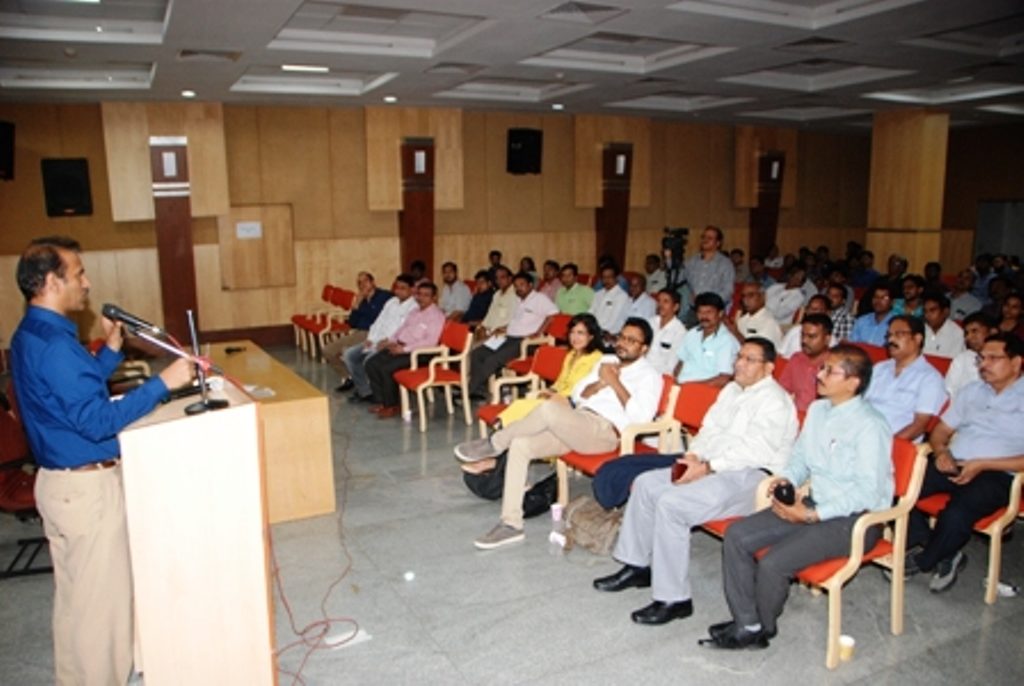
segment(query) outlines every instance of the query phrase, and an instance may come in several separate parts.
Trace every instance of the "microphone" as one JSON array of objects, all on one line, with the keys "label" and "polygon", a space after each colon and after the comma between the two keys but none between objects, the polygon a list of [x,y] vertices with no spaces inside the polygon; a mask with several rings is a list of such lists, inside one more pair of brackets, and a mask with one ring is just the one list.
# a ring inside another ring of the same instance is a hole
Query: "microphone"
[{"label": "microphone", "polygon": [[163,333],[161,329],[155,325],[141,318],[127,312],[115,305],[110,303],[105,303],[102,307],[102,315],[109,319],[120,321],[133,329],[146,330],[157,335]]}]

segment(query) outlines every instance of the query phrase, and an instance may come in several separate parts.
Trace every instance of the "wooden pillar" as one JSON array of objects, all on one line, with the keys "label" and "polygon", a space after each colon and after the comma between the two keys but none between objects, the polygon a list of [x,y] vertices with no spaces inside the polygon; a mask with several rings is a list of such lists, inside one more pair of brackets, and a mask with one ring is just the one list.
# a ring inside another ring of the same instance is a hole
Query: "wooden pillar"
[{"label": "wooden pillar", "polygon": [[403,208],[399,213],[399,226],[401,271],[405,271],[413,260],[422,260],[426,265],[425,275],[433,275],[434,227],[434,143],[432,138],[406,138],[402,144],[401,155],[403,198]]},{"label": "wooden pillar", "polygon": [[598,257],[608,254],[615,259],[620,268],[624,265],[628,228],[631,177],[632,171],[632,143],[608,143],[602,152],[602,205],[595,210],[595,223],[596,253]]},{"label": "wooden pillar", "polygon": [[867,246],[876,256],[876,264],[884,264],[889,254],[898,253],[908,258],[910,272],[921,273],[926,262],[939,259],[947,151],[949,115],[945,113],[918,109],[875,113],[874,118],[868,208]]},{"label": "wooden pillar", "polygon": [[191,309],[198,315],[191,221],[190,190],[187,148],[187,138],[183,136],[153,136],[149,139],[158,259],[164,327],[184,344],[190,339],[186,310]]},{"label": "wooden pillar", "polygon": [[749,237],[747,254],[751,256],[766,256],[773,245],[777,243],[777,234],[779,211],[781,201],[786,158],[785,152],[780,151],[769,151],[760,155],[758,161],[757,205],[749,211]]}]

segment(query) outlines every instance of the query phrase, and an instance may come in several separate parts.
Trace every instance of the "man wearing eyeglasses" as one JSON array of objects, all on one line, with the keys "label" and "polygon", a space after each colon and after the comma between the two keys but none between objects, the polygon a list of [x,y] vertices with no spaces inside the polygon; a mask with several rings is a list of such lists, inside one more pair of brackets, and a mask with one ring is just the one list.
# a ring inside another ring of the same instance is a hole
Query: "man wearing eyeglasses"
[{"label": "man wearing eyeglasses", "polygon": [[[812,404],[787,464],[767,489],[773,496],[772,505],[732,525],[726,532],[723,548],[723,584],[732,619],[709,626],[709,637],[698,642],[705,647],[728,650],[768,648],[770,638],[775,637],[793,574],[810,564],[848,554],[853,526],[862,512],[889,508],[893,498],[892,437],[885,419],[861,396],[872,377],[872,364],[863,349],[843,343],[832,349],[817,376],[820,399]],[[794,488],[809,482],[813,486],[809,495],[786,504],[779,487],[787,483]],[[865,550],[872,548],[882,533],[872,526],[865,536]]]},{"label": "man wearing eyeglasses", "polygon": [[927,516],[915,510],[911,515],[905,573],[908,577],[921,572],[933,571],[929,586],[932,592],[943,592],[953,585],[968,560],[962,550],[971,537],[974,523],[1008,504],[1012,472],[1024,469],[1024,384],[1021,378],[1024,343],[1011,334],[1001,333],[987,337],[977,357],[981,379],[966,386],[956,395],[951,406],[931,433],[929,442],[933,451],[922,486],[920,498],[936,493],[949,493],[950,500],[938,517],[933,530],[929,530]]},{"label": "man wearing eyeglasses", "polygon": [[649,323],[637,317],[626,320],[616,340],[614,354],[604,356],[591,373],[579,382],[569,398],[555,397],[540,405],[524,418],[486,438],[459,444],[455,449],[455,456],[465,463],[496,457],[508,450],[500,521],[491,531],[474,541],[478,549],[492,549],[524,540],[522,500],[527,481],[529,464],[534,460],[573,451],[591,455],[611,451],[618,447],[620,433],[628,424],[650,421],[656,412],[662,386],[661,376],[645,357],[653,335]]},{"label": "man wearing eyeglasses", "polygon": [[[613,556],[624,565],[617,573],[594,580],[593,585],[598,591],[617,592],[631,587],[644,588],[652,585],[653,602],[630,615],[637,624],[658,625],[690,616],[693,610],[688,572],[691,528],[711,520],[750,514],[753,510],[755,490],[766,475],[784,468],[798,431],[797,412],[789,395],[772,377],[775,358],[775,346],[765,338],[748,338],[741,348],[734,365],[734,381],[725,386],[703,420],[701,429],[685,454],[658,456],[670,465],[675,461],[679,466],[646,471],[635,479]],[[627,469],[642,456],[627,456],[606,464],[598,475],[617,464]],[[628,483],[622,483],[621,497],[628,495]]]},{"label": "man wearing eyeglasses", "polygon": [[871,302],[872,311],[856,318],[850,337],[851,342],[861,342],[883,347],[886,342],[886,335],[888,328],[888,324],[894,315],[892,311],[892,295],[887,285],[879,285],[874,287]]},{"label": "man wearing eyeglasses", "polygon": [[920,318],[899,314],[891,319],[886,338],[886,346],[890,359],[876,364],[866,398],[887,420],[895,436],[913,441],[921,441],[929,422],[939,413],[946,399],[946,395],[943,378],[922,354],[924,339],[924,323]]}]

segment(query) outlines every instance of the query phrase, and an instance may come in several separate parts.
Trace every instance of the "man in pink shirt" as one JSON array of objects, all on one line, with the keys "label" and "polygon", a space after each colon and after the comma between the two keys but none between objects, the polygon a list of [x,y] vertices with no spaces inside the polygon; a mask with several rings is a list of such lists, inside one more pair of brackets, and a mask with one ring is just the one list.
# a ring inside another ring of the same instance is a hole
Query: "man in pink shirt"
[{"label": "man in pink shirt", "polygon": [[532,277],[523,271],[513,277],[513,288],[519,300],[507,326],[493,331],[491,337],[486,340],[470,354],[470,375],[468,388],[471,396],[485,397],[488,379],[509,361],[520,355],[520,344],[523,339],[543,331],[551,317],[558,312],[558,308],[548,297],[533,289]]},{"label": "man in pink shirt", "polygon": [[554,303],[558,292],[562,286],[560,275],[561,268],[558,262],[553,260],[548,260],[544,262],[542,278],[537,286],[537,291],[545,295]]},{"label": "man in pink shirt", "polygon": [[366,360],[365,367],[375,404],[369,409],[383,419],[396,416],[400,413],[398,385],[393,378],[394,372],[409,367],[411,362],[411,353],[416,350],[437,345],[445,322],[445,314],[434,302],[437,292],[437,286],[428,280],[418,285],[415,296],[417,307],[408,314],[400,327],[389,339],[382,351]]},{"label": "man in pink shirt", "polygon": [[806,412],[808,407],[817,397],[817,375],[829,349],[833,327],[832,319],[827,314],[809,314],[804,317],[801,324],[801,350],[791,356],[779,380],[780,385],[792,395],[798,412]]}]

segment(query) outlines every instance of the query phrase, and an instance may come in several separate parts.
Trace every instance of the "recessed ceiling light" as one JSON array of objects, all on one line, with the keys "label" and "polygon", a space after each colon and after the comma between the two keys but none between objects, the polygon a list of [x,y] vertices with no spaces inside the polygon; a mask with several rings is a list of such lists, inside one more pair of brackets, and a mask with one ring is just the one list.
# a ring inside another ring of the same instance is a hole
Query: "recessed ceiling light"
[{"label": "recessed ceiling light", "polygon": [[560,103],[554,103],[550,106],[553,110],[560,111],[564,110],[564,105]]},{"label": "recessed ceiling light", "polygon": [[383,97],[383,101],[387,103],[394,103],[398,101],[397,97],[392,95],[388,95]]},{"label": "recessed ceiling light", "polygon": [[193,98],[196,96],[196,92],[193,90],[187,89],[181,91],[181,96],[185,98]]},{"label": "recessed ceiling light", "polygon": [[329,67],[321,65],[286,64],[282,64],[281,68],[283,71],[294,72],[317,73],[327,73],[330,71]]}]

